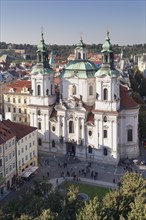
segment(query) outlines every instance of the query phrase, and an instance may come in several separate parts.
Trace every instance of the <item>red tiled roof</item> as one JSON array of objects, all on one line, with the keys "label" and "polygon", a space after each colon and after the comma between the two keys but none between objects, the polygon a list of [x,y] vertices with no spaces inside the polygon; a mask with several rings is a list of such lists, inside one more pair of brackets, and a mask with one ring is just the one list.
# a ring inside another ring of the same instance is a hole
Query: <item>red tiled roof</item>
[{"label": "red tiled roof", "polygon": [[14,81],[8,84],[7,85],[5,88],[4,92],[6,93],[9,92],[9,91],[12,87],[16,93],[20,93],[24,87],[28,88],[29,92],[31,89],[31,81],[25,80],[18,80]]},{"label": "red tiled roof", "polygon": [[139,106],[135,101],[129,94],[128,92],[128,88],[124,86],[120,85],[120,107],[121,109],[125,109],[138,108]]},{"label": "red tiled roof", "polygon": [[7,126],[12,131],[16,134],[16,140],[18,140],[24,137],[30,133],[36,130],[38,128],[34,127],[33,127],[17,123],[13,122],[9,120],[3,120],[3,124]]},{"label": "red tiled roof", "polygon": [[57,112],[54,108],[50,116],[50,119],[54,119],[57,120]]},{"label": "red tiled roof", "polygon": [[90,111],[87,117],[87,123],[94,124],[94,114],[91,112]]},{"label": "red tiled roof", "polygon": [[0,144],[4,143],[10,139],[16,136],[16,134],[7,126],[2,122],[4,121],[0,121]]}]

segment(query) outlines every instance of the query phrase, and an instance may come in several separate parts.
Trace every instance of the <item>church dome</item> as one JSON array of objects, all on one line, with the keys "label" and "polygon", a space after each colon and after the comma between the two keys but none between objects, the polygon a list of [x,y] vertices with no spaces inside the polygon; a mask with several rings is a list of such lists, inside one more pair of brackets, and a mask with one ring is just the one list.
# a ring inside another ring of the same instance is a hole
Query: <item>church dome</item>
[{"label": "church dome", "polygon": [[108,76],[112,78],[119,77],[120,76],[120,72],[118,70],[109,68],[109,66],[103,66],[105,67],[101,67],[95,74],[95,77],[97,77],[101,78],[105,76]]},{"label": "church dome", "polygon": [[43,63],[37,63],[32,69],[31,74],[35,74],[33,75],[37,74],[41,74],[44,75],[49,74],[53,74],[53,72],[52,67],[51,69],[48,63],[48,68],[45,68]]},{"label": "church dome", "polygon": [[68,78],[76,76],[76,77],[81,78],[94,78],[94,75],[97,70],[97,66],[92,62],[87,60],[74,60],[76,61],[69,62],[67,65],[63,70],[61,76],[63,78]]},{"label": "church dome", "polygon": [[81,38],[79,42],[79,43],[76,44],[76,49],[82,49],[86,47],[86,46],[83,41],[82,38]]},{"label": "church dome", "polygon": [[39,44],[37,46],[37,52],[46,52],[47,51],[47,47],[44,41],[43,34],[42,32],[42,39],[41,39]]},{"label": "church dome", "polygon": [[102,45],[102,52],[101,50],[102,54],[104,52],[113,52],[112,49],[112,44],[110,43],[109,32],[107,32],[107,35],[105,43]]}]

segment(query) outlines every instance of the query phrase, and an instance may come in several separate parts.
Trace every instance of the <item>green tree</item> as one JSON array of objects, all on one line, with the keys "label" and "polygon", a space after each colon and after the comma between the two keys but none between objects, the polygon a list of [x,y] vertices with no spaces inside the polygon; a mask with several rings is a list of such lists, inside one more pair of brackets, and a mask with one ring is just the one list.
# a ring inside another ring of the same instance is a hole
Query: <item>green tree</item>
[{"label": "green tree", "polygon": [[99,197],[94,197],[93,200],[89,200],[89,202],[86,202],[85,207],[83,207],[79,214],[77,216],[77,220],[98,220],[102,219],[100,217],[100,207],[101,209],[100,204],[98,198]]},{"label": "green tree", "polygon": [[35,219],[30,216],[25,214],[23,214],[20,216],[21,217],[16,220],[32,220]]},{"label": "green tree", "polygon": [[62,208],[62,214],[61,212],[59,217],[58,215],[58,219],[61,220],[76,220],[76,213],[78,213],[78,211],[81,206],[81,201],[79,201],[78,196],[78,188],[72,185],[71,185],[68,190],[67,194],[64,199]]},{"label": "green tree", "polygon": [[39,214],[41,215],[37,217],[33,220],[55,220],[56,219],[56,215],[53,213],[52,213],[50,209],[45,209],[47,210],[43,210],[41,214]]},{"label": "green tree", "polygon": [[[145,220],[146,218],[146,191],[144,191],[138,195],[135,199],[133,203],[130,204],[131,210],[131,211],[128,216],[128,220]],[[145,195],[142,195],[143,194]]]},{"label": "green tree", "polygon": [[138,201],[139,196],[141,195],[141,201],[144,199],[145,202],[146,181],[142,176],[136,173],[129,173],[127,172],[122,178],[120,182],[121,184],[120,188],[118,190],[114,191],[111,192],[106,195],[103,201],[103,205],[102,214],[101,212],[102,219],[108,220],[109,219],[118,220],[125,219],[127,220],[130,213],[134,216],[134,212],[131,213],[132,209],[132,204],[136,206],[136,203],[134,202]]}]

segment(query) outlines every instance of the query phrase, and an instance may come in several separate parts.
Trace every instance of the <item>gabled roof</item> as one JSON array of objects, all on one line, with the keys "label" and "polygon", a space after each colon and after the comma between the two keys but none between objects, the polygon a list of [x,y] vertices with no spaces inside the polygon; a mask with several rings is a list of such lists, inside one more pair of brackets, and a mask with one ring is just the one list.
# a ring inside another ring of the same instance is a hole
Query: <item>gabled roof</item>
[{"label": "gabled roof", "polygon": [[127,109],[138,108],[139,106],[135,101],[129,94],[128,92],[128,88],[126,86],[120,85],[120,109]]},{"label": "gabled roof", "polygon": [[3,121],[0,121],[0,144],[2,144],[9,140],[10,139],[16,136],[16,135],[8,126],[3,123]]},{"label": "gabled roof", "polygon": [[15,93],[21,93],[23,89],[23,88],[27,88],[29,92],[30,90],[31,92],[31,81],[25,80],[17,80],[12,82],[11,82],[8,84],[7,85],[5,88],[4,92],[7,93],[9,93],[9,90],[12,88],[13,89]]},{"label": "gabled roof", "polygon": [[16,134],[16,139],[17,141],[21,139],[32,132],[38,129],[35,127],[33,127],[17,123],[13,122],[9,120],[4,120],[2,121],[4,125],[8,127],[10,130]]}]

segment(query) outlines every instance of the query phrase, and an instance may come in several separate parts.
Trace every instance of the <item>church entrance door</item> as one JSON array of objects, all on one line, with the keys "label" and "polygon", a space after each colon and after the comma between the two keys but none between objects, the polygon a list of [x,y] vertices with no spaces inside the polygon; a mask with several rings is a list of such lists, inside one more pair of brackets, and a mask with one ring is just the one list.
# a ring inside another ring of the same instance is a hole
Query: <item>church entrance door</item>
[{"label": "church entrance door", "polygon": [[67,143],[66,150],[67,155],[71,156],[75,156],[76,151],[76,147],[75,144],[71,143]]}]

